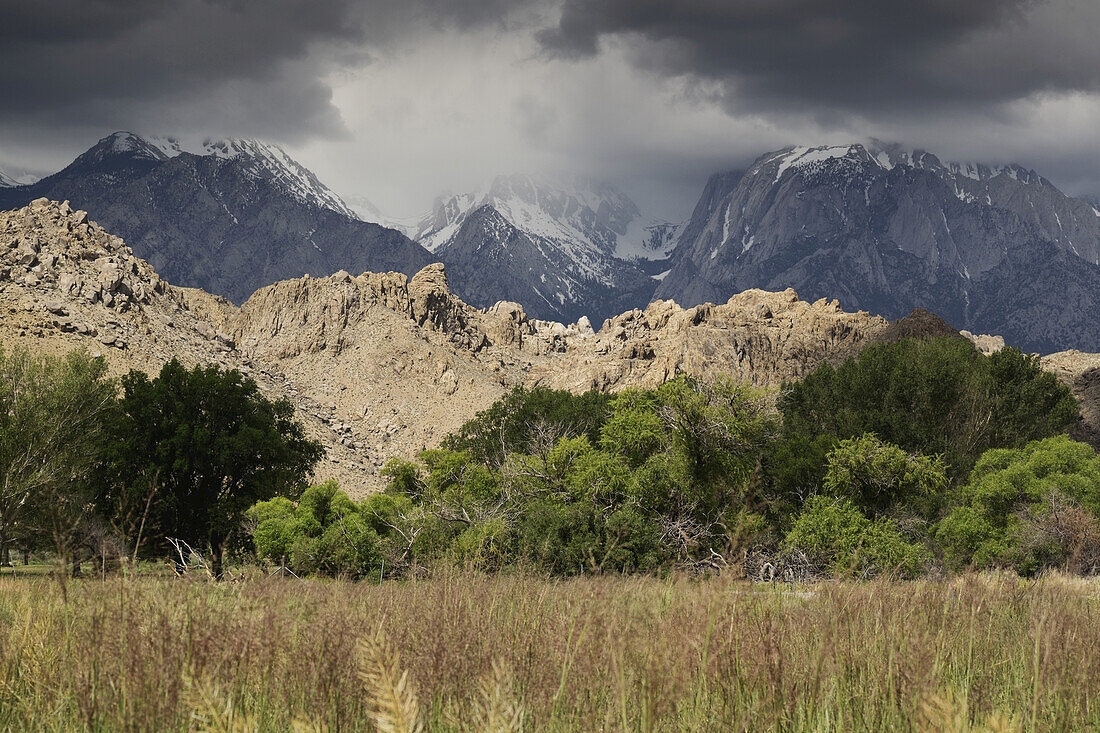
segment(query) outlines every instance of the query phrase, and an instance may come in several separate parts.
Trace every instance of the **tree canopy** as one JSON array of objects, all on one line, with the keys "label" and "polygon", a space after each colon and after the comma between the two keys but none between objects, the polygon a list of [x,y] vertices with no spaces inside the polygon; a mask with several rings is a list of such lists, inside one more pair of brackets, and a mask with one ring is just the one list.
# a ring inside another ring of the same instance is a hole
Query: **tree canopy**
[{"label": "tree canopy", "polygon": [[219,565],[237,532],[247,509],[257,502],[277,496],[297,497],[305,487],[308,476],[324,452],[319,444],[305,437],[302,425],[295,420],[292,405],[286,400],[268,401],[254,382],[234,370],[197,366],[189,370],[173,359],[153,378],[133,370],[122,379],[122,395],[111,453],[109,480],[104,483],[99,501],[120,513],[146,515],[145,526],[161,537],[173,537],[210,550]]}]

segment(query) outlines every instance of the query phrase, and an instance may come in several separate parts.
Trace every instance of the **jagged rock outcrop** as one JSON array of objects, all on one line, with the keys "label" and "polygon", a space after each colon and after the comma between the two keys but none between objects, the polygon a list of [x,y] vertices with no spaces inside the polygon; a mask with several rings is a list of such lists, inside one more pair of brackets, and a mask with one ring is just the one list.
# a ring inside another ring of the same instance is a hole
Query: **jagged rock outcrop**
[{"label": "jagged rock outcrop", "polygon": [[[654,386],[679,374],[706,376],[724,373],[761,387],[799,378],[823,362],[838,362],[870,343],[912,335],[955,334],[938,316],[919,312],[892,323],[876,315],[844,312],[836,301],[801,302],[794,291],[745,291],[722,303],[683,308],[667,300],[608,319],[597,333],[585,319],[570,325],[531,319],[517,303],[501,302],[483,310],[470,306],[451,293],[443,266],[431,265],[410,276],[395,272],[297,278],[261,288],[239,309],[224,298],[167,284],[121,241],[67,205],[39,199],[22,210],[0,213],[0,341],[58,354],[82,346],[103,354],[115,375],[134,368],[152,373],[174,356],[186,364],[216,364],[252,376],[269,396],[291,400],[310,435],[322,441],[328,454],[316,478],[336,478],[354,496],[381,488],[380,470],[386,460],[437,445],[440,439],[516,385],[609,390]],[[1071,352],[1045,357],[1043,366],[1060,376],[1087,405],[1077,435],[1095,441],[1100,423],[1100,355]],[[996,346],[996,337],[970,337],[980,345]]]},{"label": "jagged rock outcrop", "polygon": [[174,357],[186,365],[211,364],[236,369],[253,378],[271,398],[291,397],[310,435],[324,444],[328,455],[318,470],[318,478],[336,478],[359,494],[375,485],[371,474],[382,461],[338,432],[330,404],[320,404],[303,394],[286,375],[266,363],[259,363],[238,348],[230,321],[237,317],[237,308],[224,299],[201,291],[169,286],[147,262],[135,256],[127,245],[68,204],[39,199],[22,209],[0,213],[0,343],[7,347],[19,345],[41,352],[60,354],[82,347],[105,357],[112,374],[119,375],[133,368],[152,373]]},{"label": "jagged rock outcrop", "polygon": [[790,288],[777,294],[753,289],[734,296],[722,305],[705,304],[685,309],[670,301],[659,301],[608,320],[595,336],[573,343],[558,360],[531,370],[530,383],[574,390],[614,390],[630,387],[652,387],[681,374],[703,375],[724,373],[758,386],[773,386],[798,378],[825,361],[840,361],[885,331],[889,323],[880,317],[842,311],[836,301],[820,300],[812,304],[800,300]]}]

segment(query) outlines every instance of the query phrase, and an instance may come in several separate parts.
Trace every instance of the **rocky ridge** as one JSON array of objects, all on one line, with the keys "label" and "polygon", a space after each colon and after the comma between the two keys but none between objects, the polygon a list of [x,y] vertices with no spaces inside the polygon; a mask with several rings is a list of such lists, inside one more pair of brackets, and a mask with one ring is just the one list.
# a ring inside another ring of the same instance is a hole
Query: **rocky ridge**
[{"label": "rocky ridge", "polygon": [[702,375],[724,373],[758,386],[773,387],[805,375],[823,361],[839,362],[885,332],[889,325],[886,319],[863,312],[845,313],[835,301],[802,302],[792,288],[779,293],[752,289],[733,296],[725,304],[704,304],[685,309],[670,301],[656,301],[643,310],[636,309],[608,320],[597,334],[583,342],[575,342],[555,362],[532,369],[530,383],[562,389],[612,391],[629,387],[649,389],[681,374]]},{"label": "rocky ridge", "polygon": [[[70,206],[41,199],[23,209],[0,214],[0,340],[58,354],[82,346],[104,355],[116,375],[134,367],[151,373],[175,356],[186,364],[212,364],[237,369],[254,379],[269,396],[290,398],[311,435],[323,442],[328,452],[317,478],[337,478],[351,494],[360,495],[381,486],[379,470],[390,456],[410,456],[430,446],[516,385],[608,390],[653,386],[679,374],[711,375],[722,372],[760,386],[775,386],[805,374],[823,361],[838,362],[866,344],[911,331],[946,328],[916,314],[900,325],[863,312],[845,313],[836,301],[803,302],[793,292],[744,291],[723,303],[683,308],[666,300],[610,318],[596,332],[584,318],[571,325],[531,319],[517,303],[501,302],[479,310],[451,293],[442,264],[429,265],[410,277],[397,272],[288,279],[258,290],[242,307],[199,290],[171,286],[122,242]],[[1100,355],[1047,356],[1044,365],[1100,405]],[[1100,425],[1096,410],[1085,415],[1087,425]]]}]

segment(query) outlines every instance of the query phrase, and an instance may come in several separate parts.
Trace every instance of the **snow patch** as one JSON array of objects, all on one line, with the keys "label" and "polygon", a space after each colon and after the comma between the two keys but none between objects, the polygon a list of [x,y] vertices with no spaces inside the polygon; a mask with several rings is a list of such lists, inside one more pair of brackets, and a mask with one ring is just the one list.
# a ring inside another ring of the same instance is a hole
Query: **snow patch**
[{"label": "snow patch", "polygon": [[359,218],[338,195],[318,180],[315,174],[293,159],[280,146],[251,139],[207,139],[199,146],[188,146],[176,138],[155,136],[143,137],[127,131],[117,132],[100,142],[100,147],[105,145],[110,153],[132,153],[155,160],[167,160],[186,153],[229,160],[239,160],[251,175],[275,181],[288,193],[302,202],[337,212],[354,219]]}]

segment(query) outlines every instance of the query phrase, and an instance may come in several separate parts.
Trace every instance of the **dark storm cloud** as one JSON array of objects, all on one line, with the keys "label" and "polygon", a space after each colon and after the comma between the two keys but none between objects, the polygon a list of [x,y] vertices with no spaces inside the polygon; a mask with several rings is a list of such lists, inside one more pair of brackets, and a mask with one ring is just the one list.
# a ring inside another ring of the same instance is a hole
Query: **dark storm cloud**
[{"label": "dark storm cloud", "polygon": [[[365,34],[351,11],[352,4],[339,0],[271,0],[249,3],[232,0],[54,0],[36,3],[3,2],[0,34],[0,123],[10,128],[24,126],[103,131],[106,127],[135,126],[176,109],[184,118],[201,113],[215,126],[252,117],[246,107],[266,99],[281,100],[282,113],[275,118],[253,115],[268,134],[338,131],[339,115],[331,108],[329,91],[318,79],[330,50],[360,42]],[[234,98],[224,93],[228,86],[238,90]]]},{"label": "dark storm cloud", "polygon": [[1094,41],[1100,17],[1096,0],[696,0],[566,0],[558,26],[542,30],[537,38],[551,56],[575,59],[598,55],[603,37],[618,37],[632,46],[637,65],[667,75],[682,75],[717,83],[720,97],[731,111],[888,116],[946,109],[977,110],[1047,92],[1096,91],[1100,86],[1100,45]]},{"label": "dark storm cloud", "polygon": [[504,21],[510,4],[502,0],[383,0],[368,3],[345,0],[51,0],[40,2],[0,1],[0,130],[9,141],[48,140],[55,132],[70,136],[85,131],[93,136],[120,127],[170,134],[202,131],[261,136],[290,141],[341,134],[345,127],[324,78],[338,68],[361,66],[369,61],[371,45],[383,46],[415,33],[418,28],[465,28]]}]

